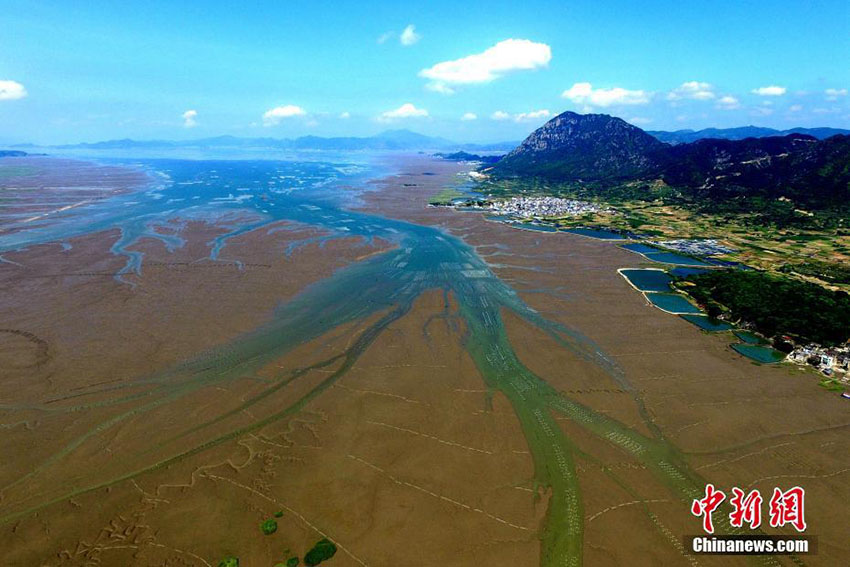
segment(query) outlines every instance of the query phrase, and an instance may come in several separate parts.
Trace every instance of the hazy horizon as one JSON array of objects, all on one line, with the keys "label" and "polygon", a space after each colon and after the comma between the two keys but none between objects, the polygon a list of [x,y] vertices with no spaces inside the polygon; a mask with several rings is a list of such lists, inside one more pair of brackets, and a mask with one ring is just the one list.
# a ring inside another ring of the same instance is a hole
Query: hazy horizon
[{"label": "hazy horizon", "polygon": [[[313,137],[326,140],[337,138],[347,138],[360,139],[379,138],[385,135],[397,132],[419,135],[441,140],[459,146],[494,146],[508,144],[518,144],[539,126],[535,126],[528,133],[517,139],[512,140],[504,139],[483,141],[479,140],[459,140],[437,136],[430,136],[409,128],[396,128],[380,130],[373,133],[360,136],[324,136],[313,134],[307,134],[299,136],[250,135],[216,134],[205,136],[174,138],[131,138],[127,137],[90,140],[83,140],[50,144],[39,144],[28,142],[17,142],[5,144],[0,144],[8,148],[27,147],[48,148],[66,146],[78,146],[108,142],[117,142],[128,141],[140,143],[160,143],[188,144],[223,138],[232,138],[240,140],[255,140],[295,141],[302,138]],[[666,130],[655,130],[651,128],[641,128],[650,132],[695,132],[706,129],[717,128],[710,126],[702,129],[682,128]],[[842,129],[832,126],[795,126],[781,130],[774,127],[778,132],[799,128],[806,129],[832,128]],[[762,128],[772,128],[750,124],[717,129]]]}]

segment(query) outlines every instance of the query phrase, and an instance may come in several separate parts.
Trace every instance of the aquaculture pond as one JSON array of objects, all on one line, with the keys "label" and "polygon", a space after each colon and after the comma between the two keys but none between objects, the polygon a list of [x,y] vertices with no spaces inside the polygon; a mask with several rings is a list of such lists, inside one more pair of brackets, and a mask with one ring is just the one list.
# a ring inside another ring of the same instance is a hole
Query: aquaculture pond
[{"label": "aquaculture pond", "polygon": [[656,262],[668,264],[691,266],[709,266],[710,264],[694,258],[671,252],[657,252],[655,253],[643,254],[649,259]]},{"label": "aquaculture pond", "polygon": [[676,314],[682,313],[691,314],[701,314],[699,308],[692,304],[682,295],[670,293],[647,293],[646,296],[652,304],[668,312]]},{"label": "aquaculture pond", "polygon": [[744,356],[758,362],[767,364],[780,362],[785,358],[784,354],[774,349],[769,347],[750,344],[732,344],[731,346],[735,351]]},{"label": "aquaculture pond", "polygon": [[726,331],[732,329],[732,325],[726,322],[703,315],[681,315],[682,318],[704,330],[713,332],[722,331]]},{"label": "aquaculture pond", "polygon": [[734,335],[742,341],[748,344],[760,345],[767,344],[767,341],[763,338],[756,334],[748,331],[738,330],[734,331]]},{"label": "aquaculture pond", "polygon": [[651,292],[669,292],[671,289],[669,284],[672,280],[670,276],[664,271],[656,269],[623,269],[619,271],[630,283],[640,291]]},{"label": "aquaculture pond", "polygon": [[580,228],[571,228],[569,229],[563,229],[562,231],[603,240],[627,240],[628,237],[619,233],[600,229]]},{"label": "aquaculture pond", "polygon": [[670,270],[670,274],[676,277],[682,278],[686,278],[691,275],[695,275],[705,273],[710,271],[706,269],[696,268],[676,267]]},{"label": "aquaculture pond", "polygon": [[642,255],[648,259],[656,262],[684,266],[710,267],[713,264],[684,255],[665,251],[655,247],[640,243],[631,243],[622,245],[622,248]]},{"label": "aquaculture pond", "polygon": [[527,223],[517,222],[512,224],[516,227],[526,230],[530,230],[544,232],[558,232],[557,228],[552,226],[546,225]]},{"label": "aquaculture pond", "polygon": [[513,217],[505,215],[486,215],[487,220],[498,221],[519,229],[553,233],[559,231],[556,227],[548,225],[524,222]]},{"label": "aquaculture pond", "polygon": [[654,247],[645,244],[639,243],[630,243],[621,245],[621,247],[627,250],[641,254],[658,253],[662,251]]}]

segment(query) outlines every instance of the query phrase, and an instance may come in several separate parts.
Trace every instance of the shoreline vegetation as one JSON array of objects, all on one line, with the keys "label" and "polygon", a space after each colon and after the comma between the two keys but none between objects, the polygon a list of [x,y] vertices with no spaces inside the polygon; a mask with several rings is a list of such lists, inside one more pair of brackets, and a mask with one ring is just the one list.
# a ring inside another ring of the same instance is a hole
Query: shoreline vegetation
[{"label": "shoreline vegetation", "polygon": [[754,270],[736,270],[722,269],[693,274],[677,282],[677,286],[706,308],[708,316],[716,318],[726,314],[729,319],[747,321],[761,334],[768,337],[789,336],[797,343],[814,343],[828,347],[838,346],[850,340],[850,295],[842,291],[832,291],[812,283],[793,280]]},{"label": "shoreline vegetation", "polygon": [[597,191],[592,188],[543,183],[536,180],[496,180],[486,179],[476,190],[494,200],[508,199],[517,196],[554,196],[588,201],[597,205],[601,212],[589,212],[576,216],[551,217],[535,219],[537,223],[563,229],[568,228],[590,227],[628,234],[637,234],[657,240],[689,239],[694,240],[713,240],[730,249],[730,253],[717,256],[721,259],[811,282],[833,289],[850,290],[850,227],[845,228],[834,211],[799,212],[808,219],[806,226],[792,226],[773,223],[753,213],[709,212],[690,206],[685,202],[673,202],[655,193],[645,193],[635,188],[621,187],[617,189]]},{"label": "shoreline vegetation", "polygon": [[[626,248],[662,265],[696,267],[695,272],[671,276],[670,290],[698,304],[704,314],[685,319],[706,331],[737,329],[757,332],[767,345],[732,345],[736,352],[760,362],[773,362],[784,359],[807,362],[830,375],[834,364],[822,366],[821,353],[831,352],[847,365],[846,344],[850,339],[850,270],[844,262],[850,261],[850,229],[845,229],[835,210],[794,212],[806,219],[801,223],[777,222],[775,218],[743,209],[708,212],[706,208],[682,200],[671,188],[660,184],[650,187],[630,183],[608,188],[551,183],[536,179],[497,179],[475,176],[473,186],[446,188],[430,200],[430,205],[482,211],[511,226],[549,232],[567,232],[602,239],[605,233],[623,240]],[[512,203],[561,200],[587,204],[558,214],[526,214]]]}]

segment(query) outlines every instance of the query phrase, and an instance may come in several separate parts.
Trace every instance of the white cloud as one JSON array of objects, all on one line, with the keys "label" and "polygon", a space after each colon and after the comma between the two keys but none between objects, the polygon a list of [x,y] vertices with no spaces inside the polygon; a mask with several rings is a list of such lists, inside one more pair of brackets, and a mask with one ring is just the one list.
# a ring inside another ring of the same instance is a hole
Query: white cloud
[{"label": "white cloud", "polygon": [[589,107],[604,107],[620,105],[636,105],[647,104],[650,100],[652,94],[642,90],[628,90],[620,87],[595,89],[587,82],[575,83],[570,89],[564,91],[561,96],[577,104],[583,104]]},{"label": "white cloud", "polygon": [[803,110],[803,106],[799,104],[794,104],[789,107],[789,111],[792,112],[799,112]]},{"label": "white cloud", "polygon": [[785,94],[788,88],[774,85],[770,85],[772,86],[760,87],[752,90],[751,93],[761,96],[780,96]]},{"label": "white cloud", "polygon": [[531,121],[538,120],[543,118],[547,118],[552,115],[548,109],[543,109],[524,113],[515,114],[514,119],[516,122]]},{"label": "white cloud", "polygon": [[506,39],[482,52],[453,60],[441,62],[419,72],[419,76],[428,79],[437,84],[465,84],[486,83],[499,78],[512,71],[525,70],[532,70],[547,66],[551,58],[551,49],[548,45],[524,39]]},{"label": "white cloud", "polygon": [[198,125],[196,119],[198,115],[197,111],[193,109],[185,111],[182,115],[183,122],[183,126],[186,128],[192,128]]},{"label": "white cloud", "polygon": [[349,119],[351,115],[349,115],[351,114],[347,111],[340,113],[339,116],[340,119]]},{"label": "white cloud", "polygon": [[386,122],[398,119],[424,117],[428,117],[430,113],[425,109],[416,108],[412,103],[404,103],[399,108],[383,112],[378,118],[379,121]]},{"label": "white cloud", "polygon": [[519,113],[512,115],[499,109],[490,115],[491,120],[501,121],[512,120],[516,122],[521,122],[532,121],[550,117],[552,113],[547,109],[541,109],[541,110]]},{"label": "white cloud", "polygon": [[642,125],[650,124],[652,121],[652,119],[644,117],[633,117],[627,120],[631,123],[633,124]]},{"label": "white cloud", "polygon": [[430,82],[425,85],[425,89],[435,92],[446,95],[451,95],[455,94],[455,90],[444,83],[440,82]]},{"label": "white cloud", "polygon": [[478,116],[475,113],[467,112],[461,116],[461,120],[464,121],[472,121],[477,120]]},{"label": "white cloud", "polygon": [[381,34],[377,39],[377,44],[383,44],[394,38],[398,38],[400,44],[406,47],[416,43],[422,38],[421,34],[417,33],[413,24],[410,24],[404,28],[404,30],[400,33],[392,31],[388,31]]},{"label": "white cloud", "polygon": [[283,119],[293,117],[302,116],[306,115],[306,111],[301,107],[294,105],[287,105],[283,106],[279,106],[266,111],[263,115],[263,126],[274,126],[279,124]]},{"label": "white cloud", "polygon": [[726,95],[717,100],[717,108],[725,110],[734,110],[740,108],[740,101],[735,97],[730,95]]},{"label": "white cloud", "polygon": [[667,100],[674,101],[683,99],[702,100],[710,100],[716,97],[713,85],[707,82],[691,81],[687,81],[678,87],[670,91],[667,96]]},{"label": "white cloud", "polygon": [[410,24],[404,29],[400,35],[400,43],[404,46],[410,46],[418,42],[421,38],[420,34],[416,33],[414,24]]},{"label": "white cloud", "polygon": [[20,99],[26,97],[28,93],[23,85],[15,81],[9,80],[0,80],[0,100],[11,100]]},{"label": "white cloud", "polygon": [[839,97],[848,96],[848,89],[844,88],[840,89],[830,88],[825,90],[826,100],[831,101],[836,101]]}]

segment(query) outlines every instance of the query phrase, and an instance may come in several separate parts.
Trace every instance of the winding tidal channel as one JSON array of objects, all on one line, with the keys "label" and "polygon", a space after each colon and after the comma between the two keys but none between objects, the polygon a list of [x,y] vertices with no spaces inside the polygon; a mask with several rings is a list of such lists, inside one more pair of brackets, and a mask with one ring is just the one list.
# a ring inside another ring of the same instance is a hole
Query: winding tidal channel
[{"label": "winding tidal channel", "polygon": [[[147,464],[123,470],[117,466],[59,488],[30,497],[4,499],[0,505],[0,520],[5,524],[54,503],[158,469],[290,417],[341,379],[368,347],[393,323],[405,315],[424,292],[442,290],[446,302],[455,301],[463,321],[464,345],[489,390],[507,397],[520,423],[533,459],[536,485],[549,494],[548,510],[541,534],[541,565],[581,565],[585,515],[574,461],[578,449],[555,420],[560,416],[630,455],[683,503],[702,495],[705,480],[687,466],[684,458],[648,417],[641,399],[616,361],[584,334],[548,319],[524,303],[513,288],[499,278],[469,244],[440,230],[348,209],[364,179],[376,175],[368,166],[348,163],[247,161],[179,161],[151,160],[132,163],[151,172],[153,183],[143,190],[126,193],[12,228],[16,230],[0,235],[0,254],[45,242],[61,242],[85,234],[118,228],[122,235],[111,251],[127,260],[115,278],[145,270],[144,255],[127,249],[141,237],[157,238],[170,247],[181,247],[181,238],[153,230],[157,222],[167,219],[231,218],[230,232],[211,243],[211,260],[216,260],[229,238],[283,220],[324,230],[323,241],[352,236],[390,241],[394,248],[337,270],[332,276],[310,285],[278,309],[268,324],[156,374],[102,388],[110,396],[95,403],[104,406],[136,401],[132,408],[91,426],[87,433],[66,440],[64,447],[2,489],[1,495],[60,466],[63,458],[78,450],[87,439],[158,407],[192,395],[197,389],[245,377],[300,346],[350,322],[369,323],[341,355],[295,372],[283,374],[237,407],[193,423],[180,435],[150,436]],[[624,390],[632,396],[650,434],[644,434],[567,396],[528,369],[515,353],[502,321],[508,311],[549,335],[557,344],[604,370]],[[271,412],[256,412],[253,422],[222,434],[216,426],[234,413],[249,410],[275,392],[294,383],[310,369],[325,366],[335,369],[294,403]],[[189,436],[205,438],[188,449],[178,441]],[[88,406],[81,404],[60,409],[68,412],[85,410]],[[720,523],[719,531],[734,531]]]}]

